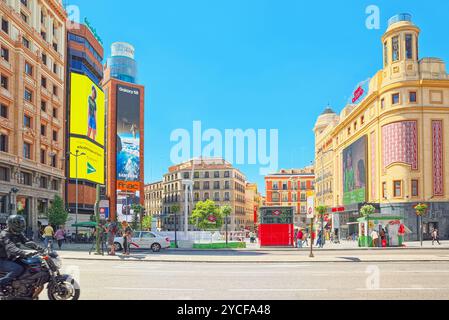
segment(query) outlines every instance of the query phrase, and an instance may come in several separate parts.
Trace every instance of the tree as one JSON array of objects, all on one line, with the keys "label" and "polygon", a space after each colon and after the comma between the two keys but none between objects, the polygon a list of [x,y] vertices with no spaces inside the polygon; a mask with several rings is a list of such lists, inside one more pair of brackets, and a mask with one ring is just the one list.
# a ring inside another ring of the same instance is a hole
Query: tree
[{"label": "tree", "polygon": [[231,214],[232,212],[232,208],[230,206],[226,205],[222,207],[221,208],[221,214],[224,220],[225,218],[226,220],[225,224],[226,226],[226,236],[225,234],[226,240],[226,246],[228,243],[228,221],[227,223],[228,218]]},{"label": "tree", "polygon": [[423,216],[427,213],[428,207],[428,205],[423,203],[418,203],[414,208],[418,217],[419,217],[420,223],[420,236],[421,248],[423,245]]},{"label": "tree", "polygon": [[150,215],[146,215],[142,220],[142,226],[144,230],[151,230],[152,224],[152,216]]},{"label": "tree", "polygon": [[367,224],[366,230],[367,236],[367,240],[369,236],[369,222],[370,216],[374,214],[375,212],[375,207],[371,205],[364,205],[360,210],[360,212],[361,216],[366,218]]},{"label": "tree", "polygon": [[[133,230],[137,230],[138,229],[142,218],[141,216],[144,211],[144,207],[142,205],[138,204],[133,204],[132,203],[131,208],[133,211],[133,216],[131,226]],[[139,218],[140,216],[140,220]]]},{"label": "tree", "polygon": [[58,226],[62,226],[65,225],[68,219],[69,214],[66,209],[63,202],[62,198],[58,196],[55,196],[54,200],[50,207],[47,211],[46,215],[48,219],[50,225]]},{"label": "tree", "polygon": [[207,200],[198,202],[195,207],[193,211],[190,219],[190,223],[198,228],[202,230],[209,230],[216,229],[214,230],[220,229],[223,223],[223,219],[221,210],[216,206],[214,201],[209,199]]}]

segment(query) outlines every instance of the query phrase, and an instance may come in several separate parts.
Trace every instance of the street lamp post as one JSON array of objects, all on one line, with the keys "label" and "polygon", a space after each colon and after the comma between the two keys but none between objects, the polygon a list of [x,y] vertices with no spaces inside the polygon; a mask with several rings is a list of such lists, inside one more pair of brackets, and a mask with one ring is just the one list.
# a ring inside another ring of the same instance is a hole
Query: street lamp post
[{"label": "street lamp post", "polygon": [[77,149],[75,153],[69,152],[69,156],[70,155],[75,157],[75,183],[76,187],[75,196],[75,215],[76,233],[76,240],[78,237],[78,158],[87,154],[83,153],[80,153],[78,149]]},{"label": "street lamp post", "polygon": [[[324,194],[324,156],[329,153],[334,151],[332,149],[324,152],[322,152],[321,159],[321,205],[323,206],[325,205]],[[324,214],[322,214],[321,217],[321,244],[323,247],[325,243],[324,226]]]}]

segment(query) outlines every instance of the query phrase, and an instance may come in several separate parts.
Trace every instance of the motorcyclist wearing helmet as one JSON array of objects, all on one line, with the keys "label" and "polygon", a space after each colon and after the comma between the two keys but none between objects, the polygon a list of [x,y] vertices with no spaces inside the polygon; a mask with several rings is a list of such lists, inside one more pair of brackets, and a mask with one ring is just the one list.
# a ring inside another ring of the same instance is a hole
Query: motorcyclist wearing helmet
[{"label": "motorcyclist wearing helmet", "polygon": [[24,259],[36,254],[36,252],[30,253],[25,251],[20,248],[20,243],[31,249],[40,251],[44,249],[35,243],[29,240],[24,236],[24,232],[26,229],[26,223],[24,218],[19,215],[11,215],[7,221],[7,228],[0,233],[0,270],[6,274],[6,276],[0,279],[0,287],[3,287],[9,284],[23,273],[24,269],[21,265],[15,262],[19,259]]}]

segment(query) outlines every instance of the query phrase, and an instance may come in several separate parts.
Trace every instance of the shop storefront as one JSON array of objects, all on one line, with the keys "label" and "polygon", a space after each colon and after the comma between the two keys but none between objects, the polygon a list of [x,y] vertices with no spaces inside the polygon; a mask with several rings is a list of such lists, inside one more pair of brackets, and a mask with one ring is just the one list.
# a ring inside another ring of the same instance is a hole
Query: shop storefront
[{"label": "shop storefront", "polygon": [[404,240],[404,236],[407,229],[404,223],[403,217],[395,216],[389,216],[375,215],[368,218],[364,217],[360,218],[357,220],[359,227],[359,247],[402,247]]}]

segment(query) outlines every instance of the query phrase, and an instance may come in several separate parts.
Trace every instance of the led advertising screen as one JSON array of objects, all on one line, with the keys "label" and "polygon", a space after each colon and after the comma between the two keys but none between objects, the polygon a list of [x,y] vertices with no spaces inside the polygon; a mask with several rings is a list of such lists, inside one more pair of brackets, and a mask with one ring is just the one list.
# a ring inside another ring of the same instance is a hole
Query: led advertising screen
[{"label": "led advertising screen", "polygon": [[[129,182],[141,182],[140,171],[140,90],[138,89],[121,85],[117,85],[117,90],[117,174],[117,182],[127,186]],[[129,191],[125,189],[124,191]]]},{"label": "led advertising screen", "polygon": [[77,152],[84,155],[78,157],[78,170],[76,170],[76,158],[72,155],[70,158],[70,168],[69,173],[71,179],[79,179],[98,184],[105,184],[105,160],[104,146],[105,142],[105,99],[104,92],[87,76],[75,73],[71,73],[70,112],[70,151],[73,155]]},{"label": "led advertising screen", "polygon": [[83,138],[71,137],[70,140],[70,152],[75,155],[78,149],[79,154],[85,154],[78,157],[78,172],[76,172],[76,160],[74,156],[71,157],[70,166],[70,177],[74,179],[78,176],[78,179],[92,182],[98,184],[104,185],[105,181],[104,151],[104,149],[88,140]]},{"label": "led advertising screen", "polygon": [[75,73],[71,73],[71,87],[70,110],[70,135],[85,138],[102,147],[104,147],[105,141],[105,99],[104,92],[96,85],[91,81],[89,77]]},{"label": "led advertising screen", "polygon": [[364,136],[343,151],[343,196],[344,204],[347,205],[364,202],[366,201],[367,171],[366,161],[367,145],[367,138]]}]

